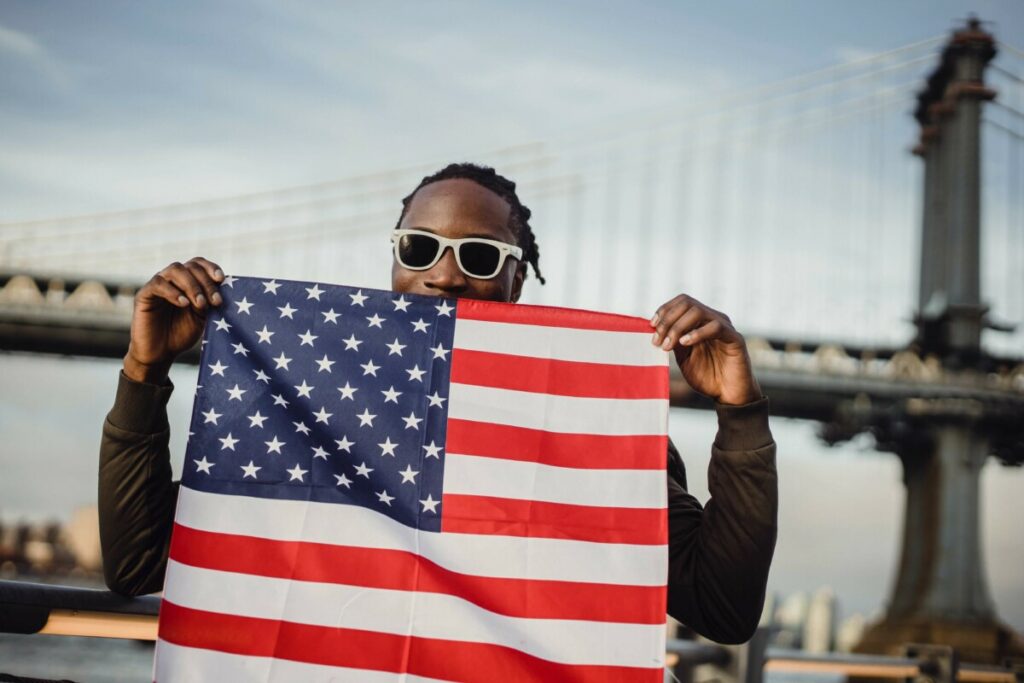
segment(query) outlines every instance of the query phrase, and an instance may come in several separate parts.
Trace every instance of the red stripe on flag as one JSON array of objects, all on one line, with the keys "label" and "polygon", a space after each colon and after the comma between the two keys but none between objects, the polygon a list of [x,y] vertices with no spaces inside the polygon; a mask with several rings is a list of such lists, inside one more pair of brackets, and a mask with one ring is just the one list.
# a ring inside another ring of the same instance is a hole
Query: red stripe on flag
[{"label": "red stripe on flag", "polygon": [[458,299],[456,318],[493,322],[618,332],[632,332],[652,334],[654,330],[648,320],[637,317],[555,307],[517,304],[467,299]]},{"label": "red stripe on flag", "polygon": [[597,507],[526,500],[456,494],[444,494],[443,502],[442,532],[550,538],[593,542],[647,545],[663,545],[667,543],[667,511],[663,509]]},{"label": "red stripe on flag", "polygon": [[180,646],[205,649],[245,656],[266,657],[324,665],[400,673],[468,683],[499,680],[516,681],[537,681],[660,682],[663,674],[660,668],[646,668],[564,664],[548,661],[505,646],[374,632],[365,630],[316,626],[291,622],[223,614],[184,607],[164,600],[160,613],[159,638]]},{"label": "red stripe on flag", "polygon": [[666,468],[667,435],[601,435],[562,433],[459,419],[448,418],[445,451],[458,454],[490,457],[529,462],[542,462],[547,465],[585,469],[638,469],[653,470]]},{"label": "red stripe on flag", "polygon": [[580,397],[623,399],[664,399],[668,392],[668,371],[666,366],[627,366],[520,356],[456,348],[453,352],[450,382],[531,392]]},{"label": "red stripe on flag", "polygon": [[195,567],[276,578],[397,590],[417,591],[457,596],[491,612],[514,617],[581,620],[618,623],[661,624],[665,618],[665,587],[631,586],[560,581],[482,577],[450,571],[425,558],[405,551],[333,545],[298,541],[283,541],[203,531],[175,523],[170,548],[170,559]]}]

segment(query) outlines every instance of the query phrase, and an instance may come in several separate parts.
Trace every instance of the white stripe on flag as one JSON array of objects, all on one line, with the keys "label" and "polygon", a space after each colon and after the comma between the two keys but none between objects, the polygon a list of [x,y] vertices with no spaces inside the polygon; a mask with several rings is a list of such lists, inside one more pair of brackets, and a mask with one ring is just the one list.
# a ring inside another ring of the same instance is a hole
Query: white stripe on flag
[{"label": "white stripe on flag", "polygon": [[665,506],[667,493],[664,470],[606,470],[567,468],[522,461],[448,453],[446,457],[443,487],[445,494],[462,494],[600,507],[639,508],[660,508]]},{"label": "white stripe on flag", "polygon": [[557,539],[421,532],[374,511],[353,505],[259,498],[203,492],[181,486],[176,521],[193,529],[287,541],[297,541],[405,551],[420,555],[451,571],[486,577],[568,581],[619,585],[664,586],[667,563],[667,546],[612,544]]},{"label": "white stripe on flag", "polygon": [[668,401],[661,399],[612,399],[571,397],[451,383],[449,397],[449,418],[462,419],[557,432],[604,435],[661,435],[667,432]]},{"label": "white stripe on flag", "polygon": [[457,348],[540,358],[620,365],[647,366],[667,366],[668,353],[650,343],[653,332],[617,332],[471,320],[457,319],[453,346]]},{"label": "white stripe on flag", "polygon": [[440,679],[428,678],[406,674],[329,666],[247,655],[238,655],[181,646],[159,639],[154,666],[154,681],[222,681],[226,683],[293,683],[298,680],[307,683],[446,683]]},{"label": "white stripe on flag", "polygon": [[495,614],[455,596],[434,593],[382,589],[271,578],[191,567],[171,560],[168,564],[168,580],[164,598],[180,606],[226,614],[335,628],[357,629],[398,635],[492,644],[519,650],[546,660],[560,663],[642,667],[654,666],[663,655],[658,638],[664,626],[566,620],[518,618]]}]

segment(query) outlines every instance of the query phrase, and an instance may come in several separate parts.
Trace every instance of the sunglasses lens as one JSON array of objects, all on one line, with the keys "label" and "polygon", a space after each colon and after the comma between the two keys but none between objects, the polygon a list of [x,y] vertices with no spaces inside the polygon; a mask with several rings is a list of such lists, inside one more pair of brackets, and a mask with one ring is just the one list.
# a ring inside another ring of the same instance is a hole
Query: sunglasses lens
[{"label": "sunglasses lens", "polygon": [[501,255],[500,251],[496,246],[482,243],[468,242],[460,245],[460,260],[469,275],[480,278],[488,278],[494,275],[498,267]]},{"label": "sunglasses lens", "polygon": [[430,265],[436,256],[439,248],[439,244],[436,239],[427,235],[413,234],[407,234],[400,237],[398,243],[398,259],[402,265],[411,268],[424,268]]}]

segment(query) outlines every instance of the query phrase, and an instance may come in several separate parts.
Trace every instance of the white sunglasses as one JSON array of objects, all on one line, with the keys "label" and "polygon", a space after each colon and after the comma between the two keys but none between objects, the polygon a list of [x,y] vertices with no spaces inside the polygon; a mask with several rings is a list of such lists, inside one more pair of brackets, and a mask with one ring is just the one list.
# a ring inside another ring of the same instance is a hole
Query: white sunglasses
[{"label": "white sunglasses", "polygon": [[426,231],[414,229],[396,229],[390,237],[394,247],[394,257],[399,264],[406,269],[418,271],[428,270],[438,263],[447,248],[452,248],[459,268],[465,275],[479,279],[491,279],[499,273],[508,255],[518,260],[522,260],[522,248],[500,241],[474,237],[455,239],[444,238]]}]

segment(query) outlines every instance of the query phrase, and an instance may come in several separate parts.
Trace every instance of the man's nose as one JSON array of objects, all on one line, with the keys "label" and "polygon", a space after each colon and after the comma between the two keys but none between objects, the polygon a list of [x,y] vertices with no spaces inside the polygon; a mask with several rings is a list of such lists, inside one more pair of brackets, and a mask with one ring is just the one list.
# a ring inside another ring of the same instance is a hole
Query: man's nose
[{"label": "man's nose", "polygon": [[468,286],[468,281],[465,275],[458,266],[453,248],[446,247],[440,260],[427,272],[426,286],[443,291],[457,293],[465,290]]}]

